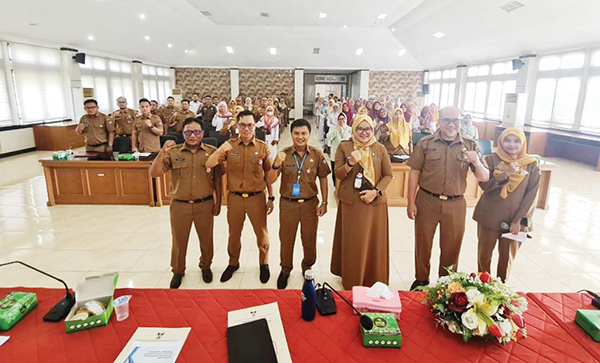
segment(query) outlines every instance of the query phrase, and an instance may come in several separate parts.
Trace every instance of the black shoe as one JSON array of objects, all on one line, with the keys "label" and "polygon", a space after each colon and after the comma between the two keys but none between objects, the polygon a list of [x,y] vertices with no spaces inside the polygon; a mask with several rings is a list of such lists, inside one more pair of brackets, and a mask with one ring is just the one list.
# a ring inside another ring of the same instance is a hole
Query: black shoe
[{"label": "black shoe", "polygon": [[411,286],[410,289],[410,291],[414,291],[419,287],[425,286],[429,285],[429,280],[422,281],[418,280],[415,280]]},{"label": "black shoe", "polygon": [[260,280],[263,284],[268,282],[268,281],[270,277],[270,272],[268,264],[264,264],[266,265],[260,265]]},{"label": "black shoe", "polygon": [[277,282],[277,288],[280,289],[284,289],[287,287],[289,275],[284,273],[285,272],[281,272],[279,275]]},{"label": "black shoe", "polygon": [[235,266],[233,266],[229,265],[223,273],[220,279],[221,282],[225,282],[231,279],[233,273],[239,269],[239,264]]},{"label": "black shoe", "polygon": [[210,268],[206,269],[202,269],[202,276],[203,280],[205,283],[209,283],[212,282],[213,278],[213,274]]},{"label": "black shoe", "polygon": [[178,289],[180,286],[184,275],[183,273],[181,274],[173,274],[173,276],[170,283],[170,288],[173,289]]}]

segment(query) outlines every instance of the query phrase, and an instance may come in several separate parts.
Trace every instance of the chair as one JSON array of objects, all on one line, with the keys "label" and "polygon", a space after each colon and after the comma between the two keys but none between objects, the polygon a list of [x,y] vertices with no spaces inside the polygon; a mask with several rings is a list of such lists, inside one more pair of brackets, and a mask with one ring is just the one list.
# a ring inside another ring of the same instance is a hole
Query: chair
[{"label": "chair", "polygon": [[131,151],[131,137],[124,137],[120,136],[115,138],[113,146],[113,150],[114,152],[125,153],[130,153]]},{"label": "chair", "polygon": [[427,134],[418,132],[413,132],[412,137],[413,142],[413,146],[417,144],[420,139],[426,136],[430,135],[431,134]]},{"label": "chair", "polygon": [[166,141],[171,140],[175,141],[177,144],[177,140],[176,136],[172,135],[164,135],[160,136],[160,144],[161,148],[163,147]]},{"label": "chair", "polygon": [[262,128],[257,128],[256,131],[256,138],[261,140],[264,141],[265,141],[266,136],[265,133]]},{"label": "chair", "polygon": [[490,140],[485,140],[477,139],[475,140],[482,154],[483,155],[487,155],[492,153],[492,141]]},{"label": "chair", "polygon": [[205,144],[211,145],[217,147],[218,147],[218,143],[216,138],[210,137],[206,137],[201,141]]}]

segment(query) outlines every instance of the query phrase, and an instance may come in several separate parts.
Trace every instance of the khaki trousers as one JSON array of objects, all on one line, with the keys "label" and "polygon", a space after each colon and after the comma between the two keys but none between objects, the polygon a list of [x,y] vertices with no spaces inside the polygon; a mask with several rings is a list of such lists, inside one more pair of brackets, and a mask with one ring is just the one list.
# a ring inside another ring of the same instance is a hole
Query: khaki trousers
[{"label": "khaki trousers", "polygon": [[187,249],[192,223],[194,224],[200,243],[200,248],[201,254],[199,264],[200,269],[209,269],[212,262],[213,256],[213,226],[214,222],[213,209],[214,201],[210,200],[200,203],[193,204],[180,202],[172,200],[170,206],[170,214],[172,237],[171,266],[173,273],[181,274],[185,272],[186,264],[186,257]]},{"label": "khaki trousers", "polygon": [[316,243],[318,224],[318,217],[316,214],[319,204],[318,197],[314,197],[304,203],[292,202],[282,198],[280,200],[280,213],[279,218],[280,224],[279,237],[281,245],[280,256],[280,265],[283,273],[289,275],[293,267],[293,256],[294,248],[298,226],[300,223],[301,233],[301,239],[304,253],[301,265],[303,273],[314,265],[316,261]]},{"label": "khaki trousers", "polygon": [[227,218],[229,226],[228,252],[229,256],[229,266],[238,266],[241,249],[241,236],[246,215],[248,216],[253,227],[257,240],[257,244],[259,251],[259,265],[268,264],[268,259],[269,241],[267,225],[267,216],[266,197],[264,192],[245,198],[229,192],[227,202]]},{"label": "khaki trousers", "polygon": [[497,240],[499,256],[497,268],[497,275],[504,283],[510,274],[512,264],[522,243],[520,242],[501,237],[502,231],[498,230],[490,229],[478,224],[478,271],[482,272],[484,271],[491,272],[491,265],[492,255],[496,245]]},{"label": "khaki trousers", "polygon": [[438,224],[440,225],[440,248],[441,252],[438,270],[438,276],[448,275],[445,267],[453,266],[455,272],[458,266],[460,250],[465,229],[466,203],[464,198],[443,201],[422,191],[418,191],[416,198],[417,214],[415,221],[415,279],[422,281],[429,281],[430,263],[433,240]]}]

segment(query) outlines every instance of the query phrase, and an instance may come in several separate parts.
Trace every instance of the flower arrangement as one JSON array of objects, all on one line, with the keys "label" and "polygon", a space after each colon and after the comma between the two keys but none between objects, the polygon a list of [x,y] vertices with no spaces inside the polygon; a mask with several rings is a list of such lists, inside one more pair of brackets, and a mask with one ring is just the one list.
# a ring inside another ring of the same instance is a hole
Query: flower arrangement
[{"label": "flower arrangement", "polygon": [[522,315],[527,309],[527,300],[509,289],[500,279],[493,279],[488,272],[479,273],[453,272],[448,269],[449,275],[439,278],[435,286],[420,288],[427,293],[425,298],[436,318],[436,322],[454,333],[462,335],[465,342],[475,335],[486,339],[494,339],[503,344],[517,340],[517,333],[521,332],[522,337],[526,337],[525,323]]}]

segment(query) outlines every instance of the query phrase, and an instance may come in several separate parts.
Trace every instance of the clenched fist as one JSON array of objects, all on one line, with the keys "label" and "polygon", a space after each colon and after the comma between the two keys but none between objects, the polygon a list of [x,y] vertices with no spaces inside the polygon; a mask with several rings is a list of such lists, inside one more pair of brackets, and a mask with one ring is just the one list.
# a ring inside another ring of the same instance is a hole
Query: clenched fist
[{"label": "clenched fist", "polygon": [[278,167],[282,165],[286,158],[286,153],[282,151],[278,153],[275,160],[273,164],[273,166]]},{"label": "clenched fist", "polygon": [[227,142],[224,142],[219,148],[218,150],[221,154],[222,155],[226,154],[227,152],[232,150],[233,147],[232,147],[231,143]]},{"label": "clenched fist", "polygon": [[352,166],[353,166],[359,162],[362,156],[361,151],[357,150],[353,150],[351,154],[348,163]]},{"label": "clenched fist", "polygon": [[161,151],[164,153],[166,153],[168,152],[176,146],[176,145],[175,141],[171,140],[167,140],[164,144]]}]

